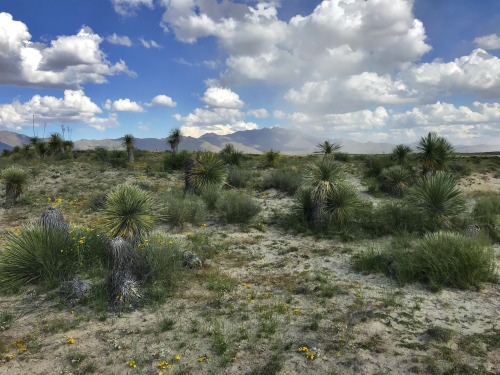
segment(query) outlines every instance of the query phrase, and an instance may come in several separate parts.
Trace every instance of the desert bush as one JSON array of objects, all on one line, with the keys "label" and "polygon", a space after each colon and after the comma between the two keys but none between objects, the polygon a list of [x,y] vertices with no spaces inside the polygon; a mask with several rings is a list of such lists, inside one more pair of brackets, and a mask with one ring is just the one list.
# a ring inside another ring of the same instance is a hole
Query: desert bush
[{"label": "desert bush", "polygon": [[224,164],[227,164],[235,166],[240,166],[243,160],[244,156],[243,152],[236,149],[233,144],[228,143],[224,147],[220,152],[219,155],[222,160]]},{"label": "desert bush", "polygon": [[71,241],[69,252],[76,252],[76,261],[78,266],[78,270],[90,273],[95,273],[107,268],[110,261],[108,248],[109,246],[109,240],[105,233],[102,232],[93,226],[86,227],[81,225],[70,225],[69,237]]},{"label": "desert bush", "polygon": [[399,198],[403,196],[407,188],[411,183],[413,179],[413,173],[408,169],[400,165],[396,165],[382,170],[378,178],[380,182],[380,189],[388,194],[393,197],[397,197]]},{"label": "desert bush", "polygon": [[433,229],[428,217],[421,211],[417,210],[405,200],[397,202],[390,202],[379,204],[376,208],[365,206],[360,214],[360,227],[367,233],[372,236],[382,236],[397,233],[403,231],[413,233],[423,233],[424,231]]},{"label": "desert bush", "polygon": [[169,171],[179,170],[183,169],[183,161],[187,158],[191,157],[193,154],[186,150],[182,150],[177,153],[171,151],[167,151],[163,159],[163,165],[164,171],[171,172]]},{"label": "desert bush", "polygon": [[18,197],[22,194],[24,186],[27,184],[28,178],[27,174],[24,170],[16,166],[12,166],[2,171],[0,178],[3,184],[5,185],[6,205],[8,207],[15,203]]},{"label": "desert bush", "polygon": [[478,286],[479,283],[493,280],[495,263],[493,249],[483,239],[475,237],[469,237],[449,232],[439,232],[428,234],[416,244],[411,261],[414,265],[416,278],[421,278],[427,280],[433,289],[439,289],[444,286],[455,287],[463,289],[473,286]]},{"label": "desert bush", "polygon": [[170,224],[177,226],[181,226],[185,223],[199,224],[204,221],[207,216],[207,208],[203,199],[199,196],[191,194],[185,194],[181,191],[174,191],[166,194],[164,198],[166,209],[166,215]]},{"label": "desert bush", "polygon": [[215,210],[216,209],[216,205],[221,195],[221,194],[220,190],[213,189],[209,188],[204,188],[206,189],[201,189],[198,193],[205,203],[206,207],[211,211]]},{"label": "desert bush", "polygon": [[289,168],[282,168],[266,173],[260,185],[260,189],[264,190],[272,188],[285,192],[289,194],[294,194],[300,186],[302,177],[300,173],[296,170]]},{"label": "desert bush", "polygon": [[491,194],[487,195],[481,196],[476,199],[476,203],[473,212],[473,217],[477,220],[479,224],[494,225],[498,222],[498,215],[500,215],[500,195],[496,194]]},{"label": "desert bush", "polygon": [[152,228],[157,218],[155,214],[157,210],[149,193],[142,190],[135,186],[125,184],[119,186],[111,193],[108,196],[106,209],[104,211],[104,225],[112,237],[122,237],[135,240],[140,242],[142,234],[147,234]]},{"label": "desert bush", "polygon": [[113,168],[126,168],[129,160],[126,152],[122,150],[113,150],[108,152],[108,161]]},{"label": "desert bush", "polygon": [[400,144],[395,147],[392,151],[390,157],[392,161],[399,165],[403,165],[408,163],[410,160],[412,155],[412,151],[410,147],[406,145]]},{"label": "desert bush", "polygon": [[465,207],[465,201],[462,192],[457,186],[457,180],[449,174],[443,172],[439,172],[423,178],[411,189],[409,197],[414,206],[419,210],[437,222],[442,222],[462,212]]},{"label": "desert bush", "polygon": [[90,154],[90,156],[92,159],[94,158],[99,161],[103,162],[107,162],[109,157],[109,151],[106,149],[101,147],[97,147],[99,148],[95,148]]},{"label": "desert bush", "polygon": [[225,222],[232,223],[247,223],[259,213],[261,209],[259,202],[245,194],[237,191],[227,191],[220,197],[216,208],[220,216]]},{"label": "desert bush", "polygon": [[152,233],[142,239],[144,240],[134,250],[136,254],[138,263],[140,269],[141,279],[147,282],[154,282],[159,281],[171,283],[175,283],[176,277],[182,265],[182,252],[178,244],[171,238],[162,233]]},{"label": "desert bush", "polygon": [[333,156],[336,161],[344,162],[348,162],[350,160],[350,156],[348,153],[342,152],[338,152],[333,155]]},{"label": "desert bush", "polygon": [[368,177],[378,177],[384,168],[388,168],[393,165],[389,157],[384,155],[385,156],[379,155],[374,156],[366,157],[365,162],[366,167],[365,176]]},{"label": "desert bush", "polygon": [[355,257],[354,264],[355,269],[366,273],[373,272],[382,272],[396,279],[403,285],[409,282],[423,281],[428,283],[432,290],[438,290],[444,287],[453,287],[464,289],[473,286],[477,287],[480,283],[496,280],[494,271],[495,263],[493,250],[484,238],[470,237],[450,232],[437,232],[428,234],[408,248],[392,245],[384,250],[376,250],[371,248]]},{"label": "desert bush", "polygon": [[263,159],[264,166],[267,167],[275,167],[281,155],[280,151],[275,151],[271,149],[271,150],[264,151],[262,155]]},{"label": "desert bush", "polygon": [[245,188],[247,185],[252,176],[252,175],[251,171],[245,169],[237,168],[231,168],[228,173],[227,179],[227,183],[231,186],[238,188]]},{"label": "desert bush", "polygon": [[77,255],[77,251],[71,251],[72,241],[66,234],[57,229],[48,228],[41,226],[31,225],[21,229],[20,233],[13,233],[8,236],[3,252],[0,253],[0,284],[4,288],[11,288],[29,283],[50,282],[61,280],[70,276],[76,271],[78,262]]}]

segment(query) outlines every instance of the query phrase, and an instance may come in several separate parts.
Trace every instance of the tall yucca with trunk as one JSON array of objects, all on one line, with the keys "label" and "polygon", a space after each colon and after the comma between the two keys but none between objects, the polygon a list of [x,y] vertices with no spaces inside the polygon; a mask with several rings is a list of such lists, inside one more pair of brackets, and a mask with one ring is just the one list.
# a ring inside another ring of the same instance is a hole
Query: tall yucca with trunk
[{"label": "tall yucca with trunk", "polygon": [[24,188],[27,183],[28,177],[24,170],[15,166],[11,166],[3,171],[1,175],[1,180],[5,186],[5,193],[6,197],[5,203],[6,207],[11,207],[15,203],[17,199],[22,193]]},{"label": "tall yucca with trunk", "polygon": [[48,141],[48,147],[51,154],[63,153],[65,152],[64,147],[64,142],[59,133],[52,133]]},{"label": "tall yucca with trunk", "polygon": [[190,179],[196,191],[199,192],[205,189],[220,189],[226,180],[227,172],[224,164],[217,154],[209,153],[202,153],[197,159],[192,167]]},{"label": "tall yucca with trunk", "polygon": [[134,152],[133,154],[135,143],[136,141],[134,136],[131,134],[126,134],[123,139],[123,145],[126,149],[128,154],[129,161],[132,162],[134,161]]},{"label": "tall yucca with trunk", "polygon": [[325,156],[330,156],[334,154],[335,152],[339,151],[341,147],[340,144],[334,143],[327,141],[323,141],[325,142],[318,144],[316,147],[316,151],[313,153],[320,154],[321,154]]},{"label": "tall yucca with trunk", "polygon": [[443,137],[439,137],[436,133],[431,132],[426,136],[421,138],[417,147],[419,152],[417,156],[422,165],[422,170],[424,175],[438,171],[444,171],[454,151],[454,149],[451,143]]},{"label": "tall yucca with trunk", "polygon": [[178,150],[178,147],[183,137],[182,133],[179,127],[171,131],[167,139],[167,142],[170,146],[174,154],[177,154]]},{"label": "tall yucca with trunk", "polygon": [[339,164],[330,158],[325,158],[315,163],[309,164],[307,167],[308,172],[304,177],[302,185],[302,188],[311,191],[312,198],[311,223],[313,227],[320,227],[324,224],[324,220],[327,198],[328,196],[342,180],[342,170]]},{"label": "tall yucca with trunk", "polygon": [[107,206],[104,212],[105,225],[111,237],[122,237],[131,241],[131,243],[139,243],[144,235],[151,231],[155,223],[157,218],[154,212],[154,203],[150,194],[133,185],[124,184],[117,187],[113,192],[108,195],[107,202]]}]

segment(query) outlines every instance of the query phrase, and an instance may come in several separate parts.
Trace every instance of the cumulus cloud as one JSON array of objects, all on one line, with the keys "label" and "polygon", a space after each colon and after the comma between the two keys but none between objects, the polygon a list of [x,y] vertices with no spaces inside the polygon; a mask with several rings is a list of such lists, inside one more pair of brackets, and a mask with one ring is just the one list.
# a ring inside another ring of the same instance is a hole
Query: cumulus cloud
[{"label": "cumulus cloud", "polygon": [[139,38],[140,41],[143,46],[148,49],[153,48],[160,49],[164,48],[162,46],[157,43],[153,40],[148,41],[142,38]]},{"label": "cumulus cloud", "polygon": [[119,14],[125,17],[129,17],[135,15],[137,11],[140,7],[145,6],[149,8],[153,8],[154,4],[153,5],[153,0],[111,0],[115,11]]},{"label": "cumulus cloud", "polygon": [[259,109],[253,110],[251,110],[247,112],[247,116],[250,116],[261,119],[261,118],[265,118],[269,117],[269,114],[267,110],[263,108]]},{"label": "cumulus cloud", "polygon": [[51,96],[45,96],[35,95],[29,101],[22,103],[17,100],[10,104],[4,104],[0,105],[0,128],[15,129],[20,129],[24,126],[31,126],[33,113],[35,115],[36,123],[85,123],[97,129],[102,130],[109,127],[119,126],[116,116],[112,114],[107,118],[96,117],[96,114],[102,113],[101,108],[90,100],[82,90],[73,91],[65,89],[63,98],[58,98]]},{"label": "cumulus cloud", "polygon": [[500,49],[500,37],[496,34],[492,34],[480,37],[474,39],[474,43],[478,46],[477,47],[481,48],[485,50],[491,50]]},{"label": "cumulus cloud", "polygon": [[285,99],[295,104],[300,108],[306,108],[324,112],[345,112],[357,110],[371,106],[383,104],[383,105],[404,104],[416,103],[421,100],[419,93],[400,80],[395,81],[391,79],[390,75],[379,76],[375,73],[365,72],[360,74],[351,76],[346,78],[331,78],[327,80],[314,82],[306,82],[300,90],[292,89],[285,94]]},{"label": "cumulus cloud", "polygon": [[119,112],[123,112],[140,113],[144,112],[144,109],[136,102],[129,100],[131,99],[125,98],[127,99],[119,99],[111,103],[112,102],[108,99],[105,105],[106,109],[115,111]]},{"label": "cumulus cloud", "polygon": [[153,99],[151,103],[146,103],[145,105],[149,107],[153,106],[157,106],[176,107],[177,103],[172,100],[173,99],[165,95],[158,95],[153,98]]},{"label": "cumulus cloud", "polygon": [[415,66],[406,73],[409,81],[414,85],[428,91],[433,91],[437,93],[450,94],[455,92],[472,93],[482,97],[491,98],[500,96],[500,59],[490,54],[482,49],[475,49],[470,55],[457,58],[453,61],[447,63],[440,61],[436,61]]},{"label": "cumulus cloud", "polygon": [[[239,131],[257,129],[258,125],[253,122],[248,122],[244,121],[246,114],[240,109],[244,106],[244,102],[240,99],[238,94],[229,89],[216,87],[209,87],[205,92],[201,100],[207,104],[204,108],[197,108],[186,116],[175,114],[174,118],[184,124],[180,127],[184,134],[197,137],[207,133],[213,133],[221,135],[230,134]],[[255,114],[264,115],[264,109],[255,110]]]},{"label": "cumulus cloud", "polygon": [[145,131],[149,130],[150,126],[150,124],[148,123],[139,122],[138,125],[138,129],[141,130]]},{"label": "cumulus cloud", "polygon": [[121,45],[129,47],[133,46],[132,45],[132,43],[129,37],[127,36],[119,36],[115,33],[106,38],[107,41],[113,44]]},{"label": "cumulus cloud", "polygon": [[211,87],[206,90],[204,96],[200,99],[211,106],[225,108],[239,108],[243,107],[243,103],[240,99],[238,94],[227,88]]},{"label": "cumulus cloud", "polygon": [[123,73],[135,76],[122,60],[114,64],[109,62],[99,46],[102,41],[101,37],[85,26],[75,35],[69,36],[60,36],[51,42],[50,46],[40,43],[33,43],[27,27],[23,22],[13,20],[10,14],[0,12],[0,84],[48,88],[79,89],[81,84],[90,83],[95,83],[99,84],[107,82],[107,76]]}]

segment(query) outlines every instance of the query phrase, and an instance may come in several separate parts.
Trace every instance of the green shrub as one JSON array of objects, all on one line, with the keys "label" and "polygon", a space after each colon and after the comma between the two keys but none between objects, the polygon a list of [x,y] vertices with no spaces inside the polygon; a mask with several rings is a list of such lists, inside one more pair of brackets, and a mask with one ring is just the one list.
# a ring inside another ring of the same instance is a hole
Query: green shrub
[{"label": "green shrub", "polygon": [[230,186],[238,188],[245,188],[247,185],[252,176],[252,174],[249,170],[237,168],[231,168],[229,171],[227,178],[227,182]]},{"label": "green shrub", "polygon": [[207,210],[205,202],[200,196],[189,194],[184,195],[183,191],[174,191],[167,194],[165,197],[166,215],[170,224],[177,226],[181,226],[185,223],[199,224],[205,220],[207,216]]},{"label": "green shrub", "polygon": [[171,172],[169,171],[179,170],[183,169],[183,163],[186,158],[192,157],[192,153],[186,150],[182,150],[176,154],[171,151],[167,151],[163,159],[163,165],[164,171]]},{"label": "green shrub", "polygon": [[62,231],[41,226],[31,225],[23,228],[20,232],[9,235],[4,250],[0,255],[0,286],[10,288],[23,285],[28,283],[51,282],[64,279],[76,272],[78,263],[78,255],[74,248],[71,252],[72,240]]},{"label": "green shrub", "polygon": [[159,281],[173,284],[182,266],[182,252],[178,244],[171,238],[162,233],[153,233],[144,237],[143,242],[140,243],[135,250],[137,257],[139,266],[141,270],[141,278],[146,282],[154,282]]},{"label": "green shrub", "polygon": [[106,209],[104,211],[104,225],[112,237],[123,237],[140,241],[142,235],[150,231],[155,223],[156,219],[155,213],[158,209],[154,204],[151,195],[135,186],[125,184],[119,186],[111,193],[108,196]]},{"label": "green shrub", "polygon": [[358,210],[361,206],[362,202],[355,188],[345,183],[339,183],[335,188],[329,191],[326,197],[326,202],[325,206],[329,219],[330,224],[336,227],[343,227],[350,221],[354,220]]},{"label": "green shrub", "polygon": [[365,173],[366,177],[378,177],[384,168],[389,168],[392,164],[390,159],[388,156],[384,156],[376,155],[377,156],[368,157],[365,162],[366,166],[366,171]]},{"label": "green shrub", "polygon": [[462,289],[475,286],[482,282],[492,281],[494,278],[495,260],[492,248],[480,238],[474,237],[469,237],[449,232],[436,232],[438,233],[427,234],[422,240],[418,242],[413,252],[413,257],[407,261],[412,262],[417,278],[422,278],[428,281],[433,289],[439,289],[444,286],[455,287]]},{"label": "green shrub", "polygon": [[500,215],[500,195],[496,194],[497,195],[488,195],[482,196],[477,198],[473,213],[474,218],[478,221],[478,224],[489,225],[495,225],[498,221],[498,215]]},{"label": "green shrub", "polygon": [[281,155],[280,151],[275,151],[271,149],[271,150],[264,151],[262,155],[264,164],[264,166],[269,167],[275,167]]},{"label": "green shrub", "polygon": [[236,149],[233,144],[226,144],[224,148],[221,150],[219,154],[224,164],[227,164],[235,166],[240,166],[243,160],[244,156],[243,152]]},{"label": "green shrub", "polygon": [[76,252],[77,256],[78,269],[81,271],[86,271],[90,273],[98,272],[103,269],[107,268],[110,261],[109,252],[109,240],[105,233],[103,233],[93,226],[88,227],[74,225],[70,228],[69,235],[72,241],[71,243],[70,252]]},{"label": "green shrub", "polygon": [[261,208],[259,202],[243,193],[236,191],[226,191],[221,197],[217,203],[217,210],[222,219],[226,222],[231,223],[247,223],[260,212]]},{"label": "green shrub", "polygon": [[336,152],[338,153],[334,153],[333,156],[336,161],[344,162],[348,162],[350,160],[350,156],[348,153],[340,152]]},{"label": "green shrub", "polygon": [[129,160],[126,152],[122,150],[113,150],[108,152],[108,161],[114,169],[115,168],[126,168]]},{"label": "green shrub", "polygon": [[356,256],[354,262],[354,268],[365,273],[374,272],[383,272],[396,279],[403,285],[409,282],[421,281],[427,282],[433,290],[438,290],[444,287],[453,287],[464,289],[473,286],[477,287],[482,282],[495,281],[495,262],[493,250],[489,244],[482,238],[466,236],[450,232],[439,232],[428,234],[413,245],[409,247],[393,245],[382,251],[378,251],[372,248]]},{"label": "green shrub", "polygon": [[263,180],[260,185],[260,189],[264,190],[272,188],[285,192],[289,194],[293,194],[297,191],[300,186],[301,182],[301,174],[297,171],[293,169],[279,169],[274,171],[269,172],[264,176]]},{"label": "green shrub", "polygon": [[202,189],[198,192],[201,197],[205,203],[206,207],[211,211],[215,210],[216,206],[217,203],[221,195],[221,191],[216,189],[206,188],[207,189]]}]

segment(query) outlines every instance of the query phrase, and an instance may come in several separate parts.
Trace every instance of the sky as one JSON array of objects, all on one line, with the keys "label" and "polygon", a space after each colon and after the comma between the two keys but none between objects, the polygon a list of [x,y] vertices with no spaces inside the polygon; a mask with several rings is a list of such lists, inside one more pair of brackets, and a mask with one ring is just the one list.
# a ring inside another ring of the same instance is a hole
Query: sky
[{"label": "sky", "polygon": [[229,134],[238,131],[278,126],[322,138],[411,144],[432,130],[457,145],[500,144],[500,1],[494,0],[206,0],[0,0],[0,129],[42,137],[65,128],[65,137],[73,140],[115,138],[131,133],[138,138],[165,138],[173,128],[180,128],[185,135],[198,137],[206,133]]}]

